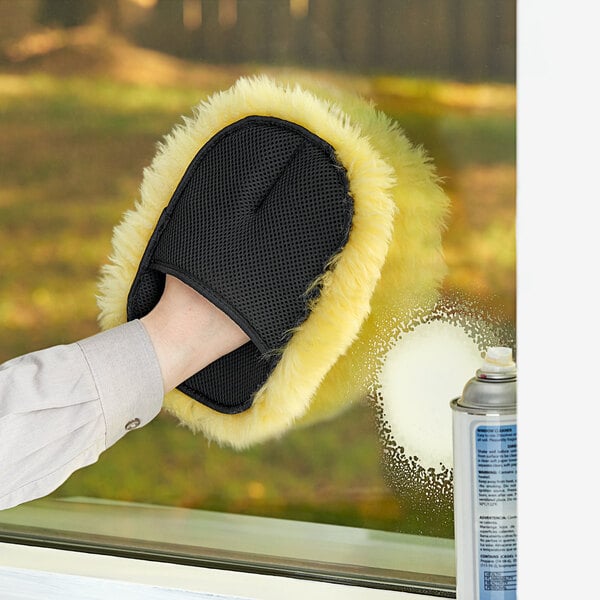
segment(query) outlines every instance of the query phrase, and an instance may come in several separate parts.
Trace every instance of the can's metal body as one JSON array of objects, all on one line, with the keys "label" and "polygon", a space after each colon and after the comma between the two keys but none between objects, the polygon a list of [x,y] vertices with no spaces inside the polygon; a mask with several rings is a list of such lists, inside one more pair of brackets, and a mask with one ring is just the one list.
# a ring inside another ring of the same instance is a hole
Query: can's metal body
[{"label": "can's metal body", "polygon": [[451,402],[453,413],[454,481],[454,512],[457,588],[457,600],[516,600],[517,554],[517,433],[516,410],[516,370],[513,362],[511,368],[485,370],[485,364],[465,386],[462,396]]}]

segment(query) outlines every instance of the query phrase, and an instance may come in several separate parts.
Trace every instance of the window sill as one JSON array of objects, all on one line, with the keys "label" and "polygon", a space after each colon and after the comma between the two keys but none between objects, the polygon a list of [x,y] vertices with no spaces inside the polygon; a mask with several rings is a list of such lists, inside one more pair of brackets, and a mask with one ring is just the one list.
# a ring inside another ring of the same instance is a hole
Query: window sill
[{"label": "window sill", "polygon": [[[360,590],[363,598],[379,598],[383,592],[402,592],[433,597],[454,597],[454,560],[452,540],[433,538],[339,526],[194,510],[77,498],[61,500],[44,499],[0,513],[0,539],[11,552],[2,552],[4,567],[45,570],[37,560],[7,562],[3,557],[15,554],[14,548],[29,554],[42,551],[59,553],[61,565],[87,562],[87,557],[100,556],[105,560],[130,561],[139,566],[139,583],[150,583],[150,577],[160,569],[179,567],[192,570],[207,585],[208,579],[224,577],[229,581],[258,577],[258,581],[277,580],[280,595],[282,582],[287,588],[302,581],[306,586],[325,585],[331,598],[332,589]],[[217,589],[204,587],[200,590],[249,597],[222,586]],[[50,572],[98,577],[95,569],[77,573],[49,568]],[[78,560],[64,560],[74,554]],[[253,598],[270,598],[260,595]]]}]

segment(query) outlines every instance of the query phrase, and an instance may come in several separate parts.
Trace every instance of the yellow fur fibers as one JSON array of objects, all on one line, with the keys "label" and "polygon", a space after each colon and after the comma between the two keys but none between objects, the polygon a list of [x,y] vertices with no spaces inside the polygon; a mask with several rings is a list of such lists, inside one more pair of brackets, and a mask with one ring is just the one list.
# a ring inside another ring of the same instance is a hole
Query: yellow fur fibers
[{"label": "yellow fur fibers", "polygon": [[104,330],[125,322],[127,296],[144,251],[162,211],[197,151],[221,129],[249,115],[271,116],[297,123],[329,143],[346,169],[354,205],[353,223],[348,242],[319,281],[322,290],[306,321],[295,330],[272,374],[255,396],[252,408],[235,416],[218,413],[176,390],[167,395],[163,406],[196,432],[201,431],[210,439],[239,448],[283,434],[296,421],[306,422],[330,416],[364,392],[365,387],[354,374],[363,353],[373,351],[365,341],[379,336],[378,305],[384,314],[400,312],[432,298],[444,272],[440,251],[440,228],[448,203],[436,183],[431,167],[421,152],[415,150],[387,118],[362,101],[338,97],[328,100],[297,85],[279,83],[267,77],[241,78],[233,87],[210,98],[195,109],[193,117],[187,118],[166,137],[150,167],[145,169],[139,200],[114,230],[112,257],[103,270],[99,286],[100,325]]},{"label": "yellow fur fibers", "polygon": [[442,236],[449,211],[450,202],[438,183],[434,165],[421,147],[414,147],[395,122],[359,97],[323,86],[316,82],[306,81],[304,85],[319,95],[335,103],[360,124],[363,135],[367,136],[375,149],[394,169],[395,183],[391,189],[392,197],[397,208],[394,218],[392,239],[380,277],[371,298],[371,312],[363,324],[355,341],[328,373],[311,402],[310,409],[296,424],[309,424],[333,417],[352,403],[369,395],[378,368],[388,348],[393,330],[408,322],[416,310],[425,313],[434,306],[438,298],[438,291],[447,270],[442,250]]}]

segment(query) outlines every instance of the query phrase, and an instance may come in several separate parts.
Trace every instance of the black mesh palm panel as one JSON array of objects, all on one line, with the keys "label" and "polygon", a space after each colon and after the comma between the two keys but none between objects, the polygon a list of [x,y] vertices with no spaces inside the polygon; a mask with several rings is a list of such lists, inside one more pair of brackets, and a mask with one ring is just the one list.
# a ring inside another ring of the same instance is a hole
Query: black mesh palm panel
[{"label": "black mesh palm panel", "polygon": [[174,275],[201,293],[233,319],[249,336],[250,342],[194,375],[178,388],[186,394],[219,412],[238,413],[250,408],[253,397],[276,365],[279,353],[289,339],[291,329],[300,325],[308,316],[308,305],[319,293],[318,287],[306,292],[325,271],[330,260],[344,248],[350,231],[353,209],[345,170],[339,163],[331,146],[307,130],[293,123],[270,117],[249,116],[223,129],[201,148],[191,163],[161,217],[147,247],[128,297],[128,319],[141,318],[155,306],[163,291],[165,273]]}]

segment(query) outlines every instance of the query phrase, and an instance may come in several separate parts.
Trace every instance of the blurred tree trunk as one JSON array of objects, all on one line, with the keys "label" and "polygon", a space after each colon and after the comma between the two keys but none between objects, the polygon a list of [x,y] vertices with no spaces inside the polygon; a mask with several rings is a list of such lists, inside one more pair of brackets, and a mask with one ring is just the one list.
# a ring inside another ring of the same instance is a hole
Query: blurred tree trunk
[{"label": "blurred tree trunk", "polygon": [[68,28],[85,25],[93,21],[100,22],[110,31],[121,31],[121,5],[125,0],[40,0],[38,19],[39,24]]},{"label": "blurred tree trunk", "polygon": [[41,0],[39,10],[38,20],[41,24],[68,28],[83,25],[93,17],[99,10],[99,0]]}]

